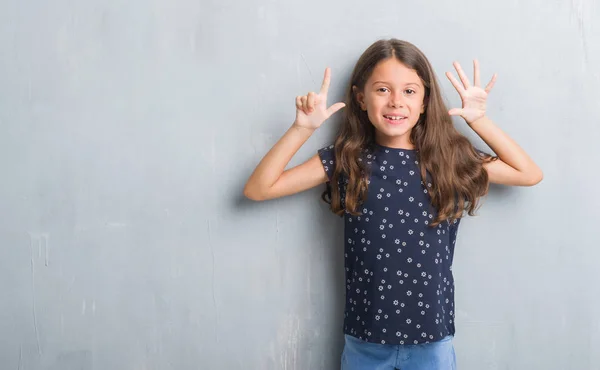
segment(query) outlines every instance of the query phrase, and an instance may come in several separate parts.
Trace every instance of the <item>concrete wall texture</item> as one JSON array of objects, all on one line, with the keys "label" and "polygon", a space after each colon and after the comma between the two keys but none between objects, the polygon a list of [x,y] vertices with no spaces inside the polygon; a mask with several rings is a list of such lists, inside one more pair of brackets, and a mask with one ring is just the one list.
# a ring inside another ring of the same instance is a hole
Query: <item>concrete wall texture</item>
[{"label": "concrete wall texture", "polygon": [[[497,72],[499,77],[489,102],[489,115],[527,150],[545,172],[545,181],[533,188],[493,187],[477,216],[462,221],[455,258],[457,332],[455,343],[460,370],[600,369],[600,291],[598,233],[600,134],[600,4],[594,0],[474,1],[306,1],[302,2],[207,0],[88,0],[78,1],[0,0],[0,360],[1,369],[35,370],[248,369],[338,369],[342,347],[343,283],[342,223],[319,199],[321,188],[279,200],[257,203],[243,199],[242,188],[252,169],[294,120],[294,97],[319,88],[325,66],[333,67],[330,102],[341,99],[354,63],[365,48],[379,38],[397,37],[417,44],[431,60],[451,107],[460,99],[443,74],[455,59],[467,67],[473,58],[480,58],[483,80]],[[290,165],[301,163],[331,141],[339,123],[333,117],[305,144]],[[458,120],[457,126],[481,148],[486,146]]]}]

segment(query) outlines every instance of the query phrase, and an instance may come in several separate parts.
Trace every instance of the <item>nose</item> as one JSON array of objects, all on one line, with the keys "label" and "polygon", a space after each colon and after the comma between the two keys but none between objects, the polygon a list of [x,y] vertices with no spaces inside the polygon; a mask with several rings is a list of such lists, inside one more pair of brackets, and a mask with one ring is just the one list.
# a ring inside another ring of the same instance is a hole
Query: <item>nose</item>
[{"label": "nose", "polygon": [[393,92],[395,93],[390,94],[390,99],[389,103],[390,107],[397,108],[402,107],[404,106],[403,99],[403,94],[398,92]]}]

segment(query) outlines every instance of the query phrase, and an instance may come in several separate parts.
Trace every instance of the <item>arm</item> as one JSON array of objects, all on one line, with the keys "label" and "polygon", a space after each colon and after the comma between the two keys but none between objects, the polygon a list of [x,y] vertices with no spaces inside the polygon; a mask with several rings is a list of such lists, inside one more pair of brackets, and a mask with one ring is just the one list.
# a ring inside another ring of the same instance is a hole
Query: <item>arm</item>
[{"label": "arm", "polygon": [[327,176],[318,154],[300,165],[285,171],[283,171],[293,156],[308,139],[314,130],[293,125],[264,157],[249,178],[244,189],[244,194],[247,198],[258,201],[276,198],[293,194],[307,190],[327,181]]},{"label": "arm", "polygon": [[463,107],[451,109],[448,114],[462,116],[469,125],[490,147],[498,156],[498,160],[490,161],[483,165],[488,173],[490,182],[507,185],[520,186],[532,186],[540,182],[543,177],[542,171],[519,145],[491,121],[485,114],[487,97],[495,82],[496,76],[495,74],[484,90],[480,87],[479,66],[478,61],[474,60],[474,86],[472,86],[464,72],[458,63],[453,63],[462,82],[462,86],[451,73],[447,72],[446,75],[457,90],[462,99]]},{"label": "arm", "polygon": [[243,194],[251,200],[265,200],[294,194],[311,188],[326,182],[328,178],[318,155],[313,156],[312,158],[300,165],[284,171],[285,167],[300,148],[320,125],[333,114],[346,105],[338,102],[327,109],[327,95],[330,82],[330,69],[327,67],[321,89],[318,94],[311,92],[307,95],[296,98],[296,119],[293,125],[265,156],[261,161],[246,183]]},{"label": "arm", "polygon": [[522,148],[512,139],[497,126],[486,115],[469,125],[490,147],[498,156],[498,160],[488,162],[484,164],[484,168],[487,170],[490,182],[507,185],[520,186],[532,186],[537,184],[543,179],[543,175],[542,171]]}]

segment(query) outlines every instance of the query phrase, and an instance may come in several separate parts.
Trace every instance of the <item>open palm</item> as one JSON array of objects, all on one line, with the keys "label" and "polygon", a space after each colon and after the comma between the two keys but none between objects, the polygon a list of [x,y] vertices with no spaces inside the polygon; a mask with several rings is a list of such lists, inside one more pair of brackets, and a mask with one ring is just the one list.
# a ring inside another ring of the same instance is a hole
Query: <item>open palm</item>
[{"label": "open palm", "polygon": [[462,108],[454,108],[449,111],[449,115],[462,116],[469,125],[486,114],[486,104],[488,95],[495,83],[497,75],[495,74],[485,88],[481,87],[479,72],[479,64],[477,60],[474,60],[474,84],[472,85],[458,62],[454,62],[453,64],[457,72],[462,84],[457,80],[451,72],[447,72],[446,75],[461,97],[462,103]]}]

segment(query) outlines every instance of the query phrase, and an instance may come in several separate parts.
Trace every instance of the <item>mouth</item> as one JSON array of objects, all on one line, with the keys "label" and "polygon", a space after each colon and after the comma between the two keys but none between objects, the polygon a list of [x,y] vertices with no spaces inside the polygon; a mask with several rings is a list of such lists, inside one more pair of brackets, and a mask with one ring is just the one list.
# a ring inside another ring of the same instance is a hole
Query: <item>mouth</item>
[{"label": "mouth", "polygon": [[384,119],[390,124],[397,125],[405,122],[407,118],[406,116],[398,115],[383,115]]}]

